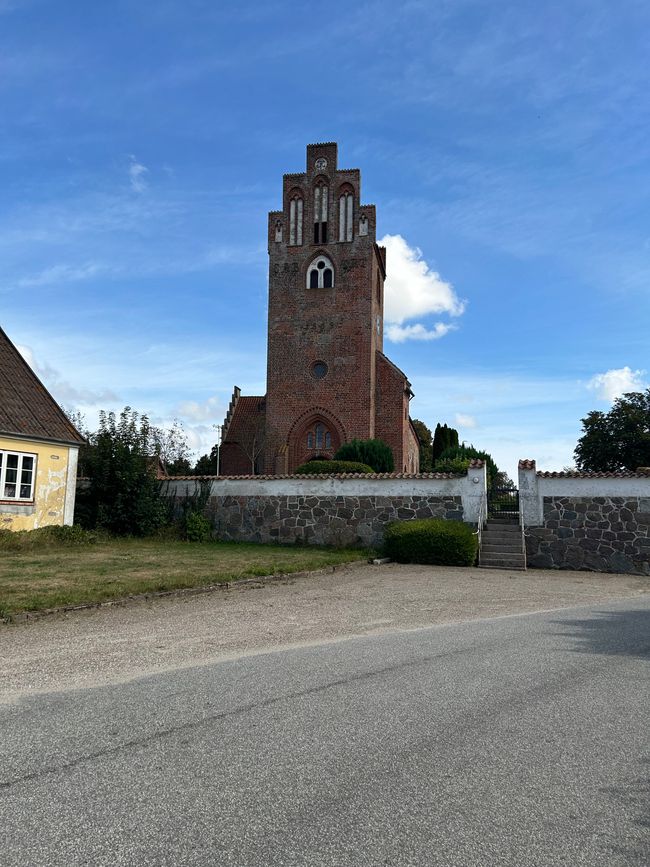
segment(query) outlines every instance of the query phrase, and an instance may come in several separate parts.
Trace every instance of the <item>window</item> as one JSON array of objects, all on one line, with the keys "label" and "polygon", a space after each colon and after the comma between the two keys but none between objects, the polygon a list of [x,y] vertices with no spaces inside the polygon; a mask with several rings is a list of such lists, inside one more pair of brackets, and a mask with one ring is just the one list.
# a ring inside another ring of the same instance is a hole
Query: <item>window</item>
[{"label": "window", "polygon": [[316,379],[323,379],[326,375],[328,371],[328,367],[326,363],[322,361],[316,361],[312,366],[311,370],[312,376]]},{"label": "window", "polygon": [[307,277],[307,288],[315,289],[316,288],[332,288],[334,285],[334,273],[331,261],[326,256],[318,256],[308,268]]},{"label": "window", "polygon": [[353,215],[353,194],[351,190],[346,190],[339,196],[339,242],[347,241],[346,242],[352,241],[353,237],[353,229],[352,225]]},{"label": "window", "polygon": [[368,236],[368,220],[365,214],[362,214],[359,221],[359,236]]},{"label": "window", "polygon": [[289,245],[302,245],[303,241],[303,202],[302,195],[298,192],[294,192],[290,199],[289,228]]},{"label": "window", "polygon": [[307,449],[312,450],[332,450],[332,440],[331,433],[322,422],[317,422],[313,428],[307,432]]},{"label": "window", "polygon": [[314,244],[327,243],[328,207],[329,188],[322,180],[316,184],[314,191]]},{"label": "window", "polygon": [[0,451],[0,499],[20,501],[30,501],[34,498],[36,455],[14,452]]}]

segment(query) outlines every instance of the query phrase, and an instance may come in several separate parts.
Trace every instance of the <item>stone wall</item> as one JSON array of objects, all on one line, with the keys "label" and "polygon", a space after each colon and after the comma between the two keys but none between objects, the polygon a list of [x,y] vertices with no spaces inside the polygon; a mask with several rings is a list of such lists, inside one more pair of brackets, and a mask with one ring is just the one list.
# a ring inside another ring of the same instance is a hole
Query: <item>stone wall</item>
[{"label": "stone wall", "polygon": [[385,526],[392,521],[434,517],[455,520],[463,520],[463,508],[460,496],[437,497],[415,496],[390,497],[382,496],[286,496],[236,496],[212,497],[208,504],[207,513],[214,525],[216,536],[221,540],[286,543],[303,542],[307,544],[343,547],[360,545],[374,547],[381,545]]},{"label": "stone wall", "polygon": [[562,473],[536,472],[534,461],[521,461],[519,469],[519,490],[526,537],[527,567],[589,570],[650,575],[650,476],[643,473]]},{"label": "stone wall", "polygon": [[543,503],[544,527],[526,528],[526,544],[529,567],[597,570],[650,575],[650,498],[598,497],[587,498],[545,497]]},{"label": "stone wall", "polygon": [[[475,461],[465,475],[439,474],[408,475],[402,474],[372,474],[356,476],[271,476],[216,478],[210,480],[210,494],[205,513],[213,523],[216,538],[225,540],[292,543],[297,542],[319,545],[349,546],[359,545],[376,547],[382,544],[385,526],[392,521],[433,517],[477,523],[486,488],[485,464]],[[165,482],[166,493],[177,498],[191,496],[199,486],[198,479],[178,477]]]}]

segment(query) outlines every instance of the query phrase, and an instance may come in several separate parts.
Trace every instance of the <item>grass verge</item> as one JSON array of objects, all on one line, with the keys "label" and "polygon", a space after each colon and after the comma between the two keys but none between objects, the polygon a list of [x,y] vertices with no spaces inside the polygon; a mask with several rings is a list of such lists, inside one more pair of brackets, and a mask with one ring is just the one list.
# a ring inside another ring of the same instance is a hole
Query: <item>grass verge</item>
[{"label": "grass verge", "polygon": [[8,619],[20,612],[87,603],[96,603],[142,593],[204,586],[249,577],[313,570],[367,558],[367,552],[360,550],[271,546],[241,543],[190,543],[153,539],[100,539],[95,545],[74,548],[54,545],[38,550],[3,551],[0,560],[0,618]]}]

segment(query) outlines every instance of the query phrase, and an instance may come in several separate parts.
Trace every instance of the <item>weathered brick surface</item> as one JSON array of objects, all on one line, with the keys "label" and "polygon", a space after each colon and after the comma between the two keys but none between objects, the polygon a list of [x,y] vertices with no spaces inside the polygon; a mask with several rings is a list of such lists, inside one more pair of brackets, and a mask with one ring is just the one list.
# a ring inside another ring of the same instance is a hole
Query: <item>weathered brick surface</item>
[{"label": "weathered brick surface", "polygon": [[650,575],[650,498],[604,496],[600,497],[543,497],[544,526],[526,528],[527,563],[529,567],[591,570],[611,572]]},{"label": "weathered brick surface", "polygon": [[382,543],[385,526],[392,521],[434,517],[455,520],[463,520],[463,508],[460,496],[403,496],[399,497],[365,496],[269,496],[234,496],[212,497],[208,503],[207,514],[213,523],[216,537],[222,540],[289,543],[302,542],[315,545],[352,546],[378,546]]},{"label": "weathered brick surface", "polygon": [[[380,436],[391,443],[397,471],[418,472],[419,453],[408,418],[408,378],[383,357],[383,325],[385,250],[376,245],[376,215],[374,205],[362,205],[360,170],[338,168],[336,143],[327,143],[308,146],[306,172],[284,175],[282,209],[268,214],[269,290],[265,448],[259,462],[261,474],[288,473],[317,453],[331,458],[340,445],[354,438],[365,439]],[[320,256],[328,258],[335,276],[330,288],[308,288],[308,272]],[[315,239],[315,188],[322,183],[327,190],[327,240]],[[352,239],[339,240],[339,198],[346,190],[353,196]],[[303,203],[302,244],[290,244],[291,201],[298,195]],[[308,449],[308,434],[319,422],[330,433],[330,447]],[[224,450],[223,474],[238,473],[234,449]],[[327,366],[326,376],[315,378],[313,367],[319,361]],[[226,424],[225,443],[236,440]]]}]

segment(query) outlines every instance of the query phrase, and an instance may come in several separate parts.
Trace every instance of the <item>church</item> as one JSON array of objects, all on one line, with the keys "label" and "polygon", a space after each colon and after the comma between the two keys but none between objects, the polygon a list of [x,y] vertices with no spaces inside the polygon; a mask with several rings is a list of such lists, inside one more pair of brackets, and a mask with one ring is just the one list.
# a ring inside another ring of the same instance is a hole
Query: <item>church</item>
[{"label": "church", "polygon": [[417,473],[419,468],[418,440],[409,415],[409,402],[413,395],[407,376],[383,354],[383,317],[386,250],[376,244],[376,206],[361,204],[360,170],[338,168],[336,142],[307,145],[306,172],[283,175],[283,210],[270,212],[268,226],[269,280],[267,369],[267,395],[247,396],[235,387],[223,428],[220,467],[221,475],[286,475],[311,458],[332,458],[341,445],[353,439],[383,439],[392,449],[396,472]]}]

